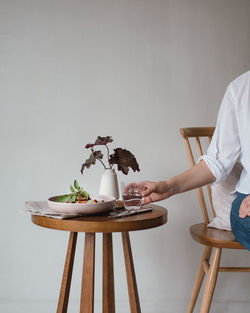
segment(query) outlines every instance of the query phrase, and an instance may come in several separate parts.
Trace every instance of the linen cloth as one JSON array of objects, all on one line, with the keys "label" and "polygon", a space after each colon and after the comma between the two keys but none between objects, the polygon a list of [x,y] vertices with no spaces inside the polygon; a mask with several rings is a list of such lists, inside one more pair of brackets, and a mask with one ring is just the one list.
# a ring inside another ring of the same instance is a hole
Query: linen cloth
[{"label": "linen cloth", "polygon": [[29,213],[34,215],[38,215],[55,218],[58,219],[63,219],[72,218],[80,215],[78,214],[71,214],[59,213],[55,211],[50,208],[47,201],[26,201],[25,203],[25,207],[24,211],[25,213]]}]

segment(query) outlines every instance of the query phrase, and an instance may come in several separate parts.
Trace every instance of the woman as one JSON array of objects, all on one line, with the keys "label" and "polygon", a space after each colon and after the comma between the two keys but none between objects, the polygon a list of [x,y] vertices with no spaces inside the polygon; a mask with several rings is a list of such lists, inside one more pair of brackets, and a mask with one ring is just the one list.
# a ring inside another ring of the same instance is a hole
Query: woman
[{"label": "woman", "polygon": [[237,196],[232,205],[231,214],[231,225],[233,233],[238,241],[250,251],[250,151],[250,70],[233,81],[228,87],[222,102],[218,117],[217,123],[213,138],[206,155],[202,156],[197,164],[190,169],[166,181],[152,182],[148,181],[134,183],[143,189],[144,204],[153,202],[165,199],[175,194],[183,192],[208,184],[217,183],[222,180],[225,180],[227,176],[231,171],[237,160],[241,162],[243,168],[240,179],[236,186],[235,190]]}]

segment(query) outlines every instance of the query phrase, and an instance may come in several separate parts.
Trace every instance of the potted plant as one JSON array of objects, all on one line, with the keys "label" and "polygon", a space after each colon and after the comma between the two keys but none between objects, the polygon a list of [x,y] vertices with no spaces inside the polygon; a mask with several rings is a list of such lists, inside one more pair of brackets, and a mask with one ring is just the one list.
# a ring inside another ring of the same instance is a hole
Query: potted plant
[{"label": "potted plant", "polygon": [[[121,148],[117,148],[113,149],[113,153],[111,155],[108,145],[114,141],[111,136],[102,137],[98,136],[94,143],[88,143],[85,147],[86,149],[90,149],[91,151],[89,158],[85,160],[81,167],[81,173],[83,174],[85,168],[89,168],[93,165],[98,161],[102,164],[104,168],[104,172],[102,176],[100,188],[100,194],[112,195],[116,198],[120,197],[119,196],[117,177],[116,173],[113,167],[117,164],[118,171],[122,171],[123,174],[127,175],[130,168],[134,171],[140,171],[139,166],[135,157],[131,152],[125,149]],[[100,147],[105,145],[106,155],[106,161],[103,160],[104,156],[101,150],[97,150],[96,147]]]}]

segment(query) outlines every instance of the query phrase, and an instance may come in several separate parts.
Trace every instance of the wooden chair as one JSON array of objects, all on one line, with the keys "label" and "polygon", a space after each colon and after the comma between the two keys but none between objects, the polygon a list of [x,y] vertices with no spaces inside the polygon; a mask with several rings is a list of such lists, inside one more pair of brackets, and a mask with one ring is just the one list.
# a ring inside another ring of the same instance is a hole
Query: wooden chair
[{"label": "wooden chair", "polygon": [[[192,313],[205,275],[207,274],[201,306],[200,313],[207,313],[209,312],[217,278],[218,272],[250,272],[250,267],[220,267],[220,261],[222,249],[245,249],[240,243],[236,241],[231,231],[225,231],[207,227],[208,222],[209,224],[208,205],[206,202],[209,202],[209,207],[211,208],[213,217],[215,217],[215,213],[212,201],[211,190],[210,185],[207,186],[208,197],[205,199],[204,188],[197,188],[197,194],[203,217],[204,222],[199,224],[192,225],[190,228],[190,233],[193,239],[203,245],[204,247],[203,253],[201,258],[196,276],[192,293],[187,313]],[[214,131],[215,127],[193,127],[191,128],[181,128],[180,131],[182,137],[184,138],[187,150],[188,156],[191,166],[195,166],[194,155],[195,150],[197,151],[199,156],[203,155],[202,146],[205,140],[200,137],[207,137],[210,144]],[[212,258],[210,263],[210,257],[212,253]]]}]

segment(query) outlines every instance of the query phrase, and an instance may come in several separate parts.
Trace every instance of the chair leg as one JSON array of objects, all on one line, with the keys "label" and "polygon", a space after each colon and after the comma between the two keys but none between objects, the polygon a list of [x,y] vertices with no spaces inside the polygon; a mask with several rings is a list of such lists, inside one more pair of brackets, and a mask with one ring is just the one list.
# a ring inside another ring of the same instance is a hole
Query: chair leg
[{"label": "chair leg", "polygon": [[82,283],[81,294],[80,313],[93,313],[94,311],[94,285],[95,263],[95,233],[85,233],[84,259],[83,264]]},{"label": "chair leg", "polygon": [[209,271],[207,275],[206,284],[205,283],[204,293],[202,301],[200,313],[208,313],[210,308],[211,303],[214,291],[217,278],[221,254],[221,248],[214,248],[214,251],[212,260],[210,264]]},{"label": "chair leg", "polygon": [[204,277],[205,273],[203,265],[204,260],[209,261],[211,253],[212,247],[206,246],[205,246],[200,262],[196,276],[193,288],[192,293],[189,304],[188,308],[187,313],[192,313],[198,297],[199,293]]},{"label": "chair leg", "polygon": [[73,267],[77,237],[77,233],[75,232],[71,232],[70,234],[67,251],[64,268],[64,271],[61,286],[60,292],[57,309],[57,313],[67,313],[69,295],[72,275]]},{"label": "chair leg", "polygon": [[129,233],[127,232],[123,232],[122,235],[123,247],[124,251],[124,255],[126,271],[128,290],[129,295],[130,309],[131,313],[141,313],[141,312],[138,293],[136,279],[133,261],[131,246],[130,242]]}]

